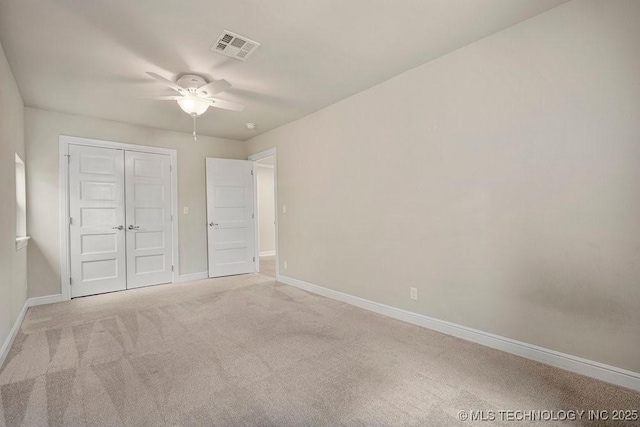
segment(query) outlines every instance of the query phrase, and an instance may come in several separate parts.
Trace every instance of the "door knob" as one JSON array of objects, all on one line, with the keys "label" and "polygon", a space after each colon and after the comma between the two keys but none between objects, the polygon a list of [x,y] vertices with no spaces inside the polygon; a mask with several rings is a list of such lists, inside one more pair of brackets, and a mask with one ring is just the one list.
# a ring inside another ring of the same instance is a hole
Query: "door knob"
[{"label": "door knob", "polygon": [[139,229],[140,227],[136,225],[129,225],[128,228],[130,230]]},{"label": "door knob", "polygon": [[211,222],[210,221],[209,226],[218,226],[218,224],[213,222]]},{"label": "door knob", "polygon": [[123,230],[124,228],[124,226],[122,225],[117,226],[111,227],[111,229]]}]

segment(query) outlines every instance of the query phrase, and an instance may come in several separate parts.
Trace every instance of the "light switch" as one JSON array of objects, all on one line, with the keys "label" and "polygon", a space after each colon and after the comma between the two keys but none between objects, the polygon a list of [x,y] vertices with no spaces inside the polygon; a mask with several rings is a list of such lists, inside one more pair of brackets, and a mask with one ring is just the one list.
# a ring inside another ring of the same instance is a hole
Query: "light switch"
[{"label": "light switch", "polygon": [[183,209],[183,213],[186,215],[189,214],[189,207],[184,207]]},{"label": "light switch", "polygon": [[282,207],[282,211],[285,215],[287,213],[287,209],[286,205],[283,205]]}]

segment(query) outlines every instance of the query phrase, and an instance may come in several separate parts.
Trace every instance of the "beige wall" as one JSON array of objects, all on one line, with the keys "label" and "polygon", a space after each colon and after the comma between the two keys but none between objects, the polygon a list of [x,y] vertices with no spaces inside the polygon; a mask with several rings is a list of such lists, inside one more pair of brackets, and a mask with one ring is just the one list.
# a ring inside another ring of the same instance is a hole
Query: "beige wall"
[{"label": "beige wall", "polygon": [[[585,0],[566,4],[401,75],[325,109],[249,141],[250,153],[278,147],[278,203],[287,205],[287,213],[279,215],[280,274],[397,307],[635,371],[640,372],[640,74],[640,24],[640,2]],[[409,299],[409,286],[418,288],[418,302]]]},{"label": "beige wall", "polygon": [[0,206],[0,348],[4,344],[26,300],[27,294],[27,276],[26,267],[27,249],[16,250],[16,199],[15,176],[15,156],[16,152],[28,164],[24,149],[24,104],[21,96],[1,45],[0,46],[0,198],[2,202]]},{"label": "beige wall", "polygon": [[[28,202],[29,206],[28,225],[32,239],[29,249],[29,297],[60,294],[59,233],[58,139],[60,134],[119,142],[176,149],[178,158],[179,230],[179,247],[180,275],[207,271],[205,183],[205,157],[236,158],[246,158],[245,145],[240,142],[201,136],[195,142],[190,134],[154,129],[110,121],[57,113],[26,107],[26,146],[29,163],[27,169]],[[185,206],[191,209],[187,216],[182,213]]]},{"label": "beige wall", "polygon": [[275,252],[275,208],[274,204],[275,200],[274,187],[274,167],[260,166],[258,162],[257,169],[258,186],[259,238],[259,253],[271,252]]}]

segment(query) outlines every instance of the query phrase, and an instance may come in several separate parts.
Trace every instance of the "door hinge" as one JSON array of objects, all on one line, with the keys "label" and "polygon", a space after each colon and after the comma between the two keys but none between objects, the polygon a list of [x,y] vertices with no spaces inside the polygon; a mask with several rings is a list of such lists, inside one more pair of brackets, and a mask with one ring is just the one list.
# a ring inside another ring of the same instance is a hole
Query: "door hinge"
[{"label": "door hinge", "polygon": [[252,218],[255,218],[255,214],[253,212],[252,214]]},{"label": "door hinge", "polygon": [[69,280],[69,284],[72,285],[72,279],[70,276]]},{"label": "door hinge", "polygon": [[253,177],[254,173],[253,168],[251,171],[251,174]]},{"label": "door hinge", "polygon": [[170,222],[173,222],[173,215],[170,215]]},{"label": "door hinge", "polygon": [[255,257],[253,257],[253,261],[255,264]]},{"label": "door hinge", "polygon": [[174,267],[172,264],[171,269],[172,273],[174,271]]},{"label": "door hinge", "polygon": [[69,225],[72,225],[72,217],[69,217]]}]

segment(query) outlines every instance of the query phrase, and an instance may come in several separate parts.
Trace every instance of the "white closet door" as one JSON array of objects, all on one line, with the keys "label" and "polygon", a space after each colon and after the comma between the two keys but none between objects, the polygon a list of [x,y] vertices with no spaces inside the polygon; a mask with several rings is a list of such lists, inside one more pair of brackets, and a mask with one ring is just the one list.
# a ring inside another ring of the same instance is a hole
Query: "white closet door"
[{"label": "white closet door", "polygon": [[127,258],[127,289],[172,282],[172,277],[171,176],[171,158],[167,155],[154,154],[131,151],[125,151],[125,158]]},{"label": "white closet door", "polygon": [[208,242],[209,276],[215,277],[255,272],[255,240],[253,215],[254,211],[253,161],[220,159],[206,158]]},{"label": "white closet door", "polygon": [[124,152],[119,150],[73,145],[69,145],[69,181],[70,219],[71,297],[77,297],[126,289],[125,233],[124,158]]}]

